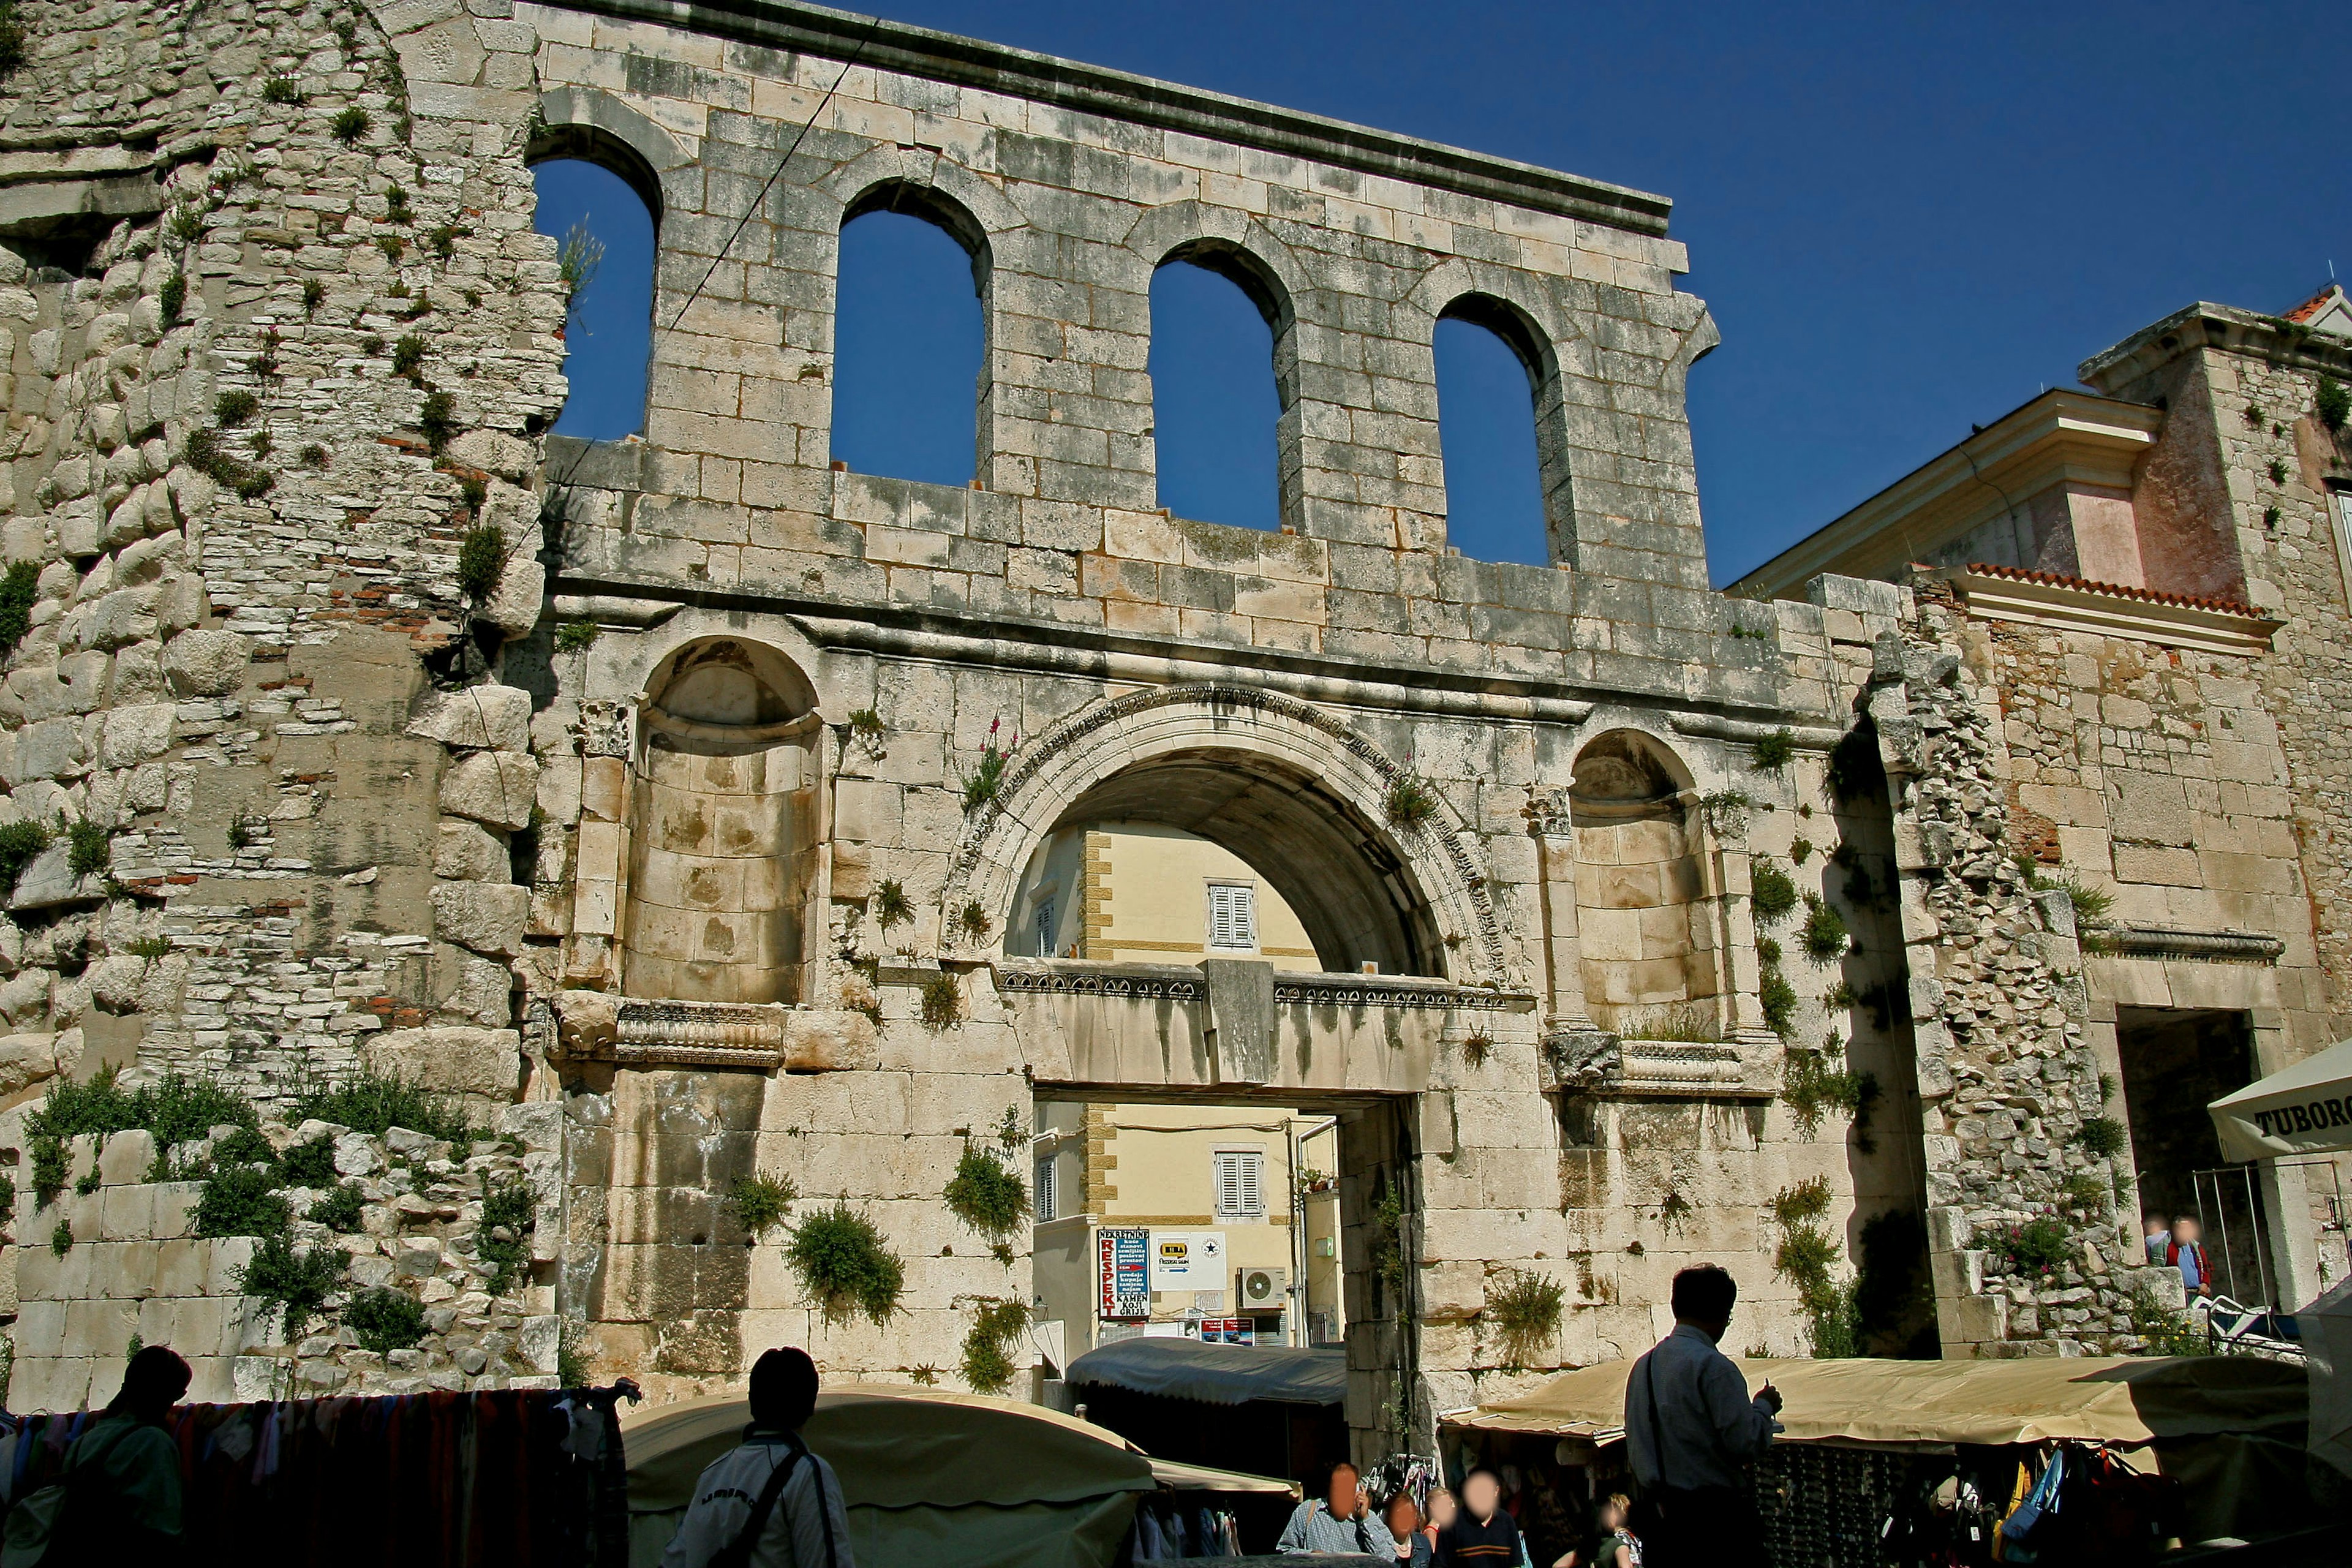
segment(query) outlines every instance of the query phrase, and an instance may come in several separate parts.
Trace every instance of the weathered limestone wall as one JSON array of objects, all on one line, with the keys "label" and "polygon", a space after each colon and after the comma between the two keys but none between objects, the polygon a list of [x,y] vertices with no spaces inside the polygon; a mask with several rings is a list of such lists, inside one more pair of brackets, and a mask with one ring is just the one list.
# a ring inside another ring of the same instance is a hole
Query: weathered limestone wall
[{"label": "weathered limestone wall", "polygon": [[[1816,1178],[1851,1257],[1864,1219],[1934,1205],[1946,1342],[2096,1341],[2114,1312],[2000,1316],[1961,1264],[1970,1226],[2048,1194],[2090,1081],[2074,951],[2012,882],[2000,737],[1979,692],[1937,665],[1956,635],[1895,590],[1827,581],[1815,605],[1738,605],[1706,592],[1681,380],[1715,337],[1656,197],[893,27],[845,75],[840,17],[782,5],[651,26],[573,8],[425,0],[342,14],[288,4],[25,9],[37,39],[0,145],[44,183],[0,203],[0,311],[12,322],[8,556],[37,568],[38,594],[0,700],[9,812],[110,832],[111,883],[56,848],[20,879],[0,994],[13,1093],[106,1063],[216,1074],[268,1101],[365,1064],[531,1118],[542,1209],[529,1318],[571,1317],[590,1365],[678,1394],[730,1383],[763,1344],[803,1342],[836,1374],[951,1379],[975,1306],[1030,1297],[1027,1237],[997,1251],[941,1201],[961,1152],[1045,1091],[1213,1095],[1341,1112],[1345,1240],[1350,1310],[1351,1418],[1370,1446],[1515,1377],[1484,1313],[1506,1270],[1572,1275],[1572,1308],[1538,1365],[1633,1352],[1652,1338],[1673,1269],[1708,1258],[1739,1278],[1748,1343],[1806,1342],[1768,1206]],[[1004,957],[1024,873],[1048,837],[1103,819],[1182,826],[1282,874],[1328,974],[1200,968],[1195,997],[1090,990],[1108,1044],[1066,1023],[1060,987],[1131,985],[1138,976]],[[835,472],[829,445],[835,236],[877,191],[945,216],[982,258],[989,350],[972,489]],[[1276,321],[1285,531],[1225,529],[1156,510],[1146,364],[1149,277],[1171,254],[1238,268]],[[530,160],[557,151],[609,158],[661,200],[646,438],[593,447],[539,437],[561,404],[562,292],[550,242],[530,232]],[[1490,565],[1446,551],[1430,339],[1439,313],[1468,298],[1535,346],[1555,568]],[[1619,994],[1585,979],[1575,817],[1593,754],[1656,759],[1690,872],[1655,882],[1699,1017],[1594,1018]],[[906,1271],[902,1310],[881,1325],[816,1311],[772,1237],[747,1237],[721,1200],[753,1172],[871,1217]],[[1759,855],[1845,914],[1862,946],[1811,963],[1748,909]],[[1784,1103],[1790,1045],[1879,1077],[1871,1130]],[[1892,807],[1825,788],[1829,755],[1867,704],[1898,789]],[[1970,1122],[2030,1076],[2059,1137]],[[458,591],[459,541],[488,522],[507,547],[496,581]],[[330,1347],[292,1347],[300,1369],[391,1377]],[[765,693],[688,684],[729,660]],[[1773,973],[1796,987],[1779,1035],[1763,1003]],[[120,217],[58,228],[41,201]],[[800,153],[736,229],[808,115]]]}]

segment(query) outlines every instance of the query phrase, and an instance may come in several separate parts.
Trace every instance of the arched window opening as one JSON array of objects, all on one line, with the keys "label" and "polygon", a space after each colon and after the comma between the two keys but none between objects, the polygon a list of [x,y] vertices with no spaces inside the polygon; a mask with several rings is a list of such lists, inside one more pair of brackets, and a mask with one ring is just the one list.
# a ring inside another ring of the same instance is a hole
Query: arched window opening
[{"label": "arched window opening", "polygon": [[1207,956],[1260,957],[1283,969],[1352,973],[1370,963],[1384,974],[1443,974],[1432,921],[1381,830],[1312,778],[1265,760],[1202,752],[1140,763],[1092,785],[1065,810],[1025,868],[1003,929],[1008,955],[1187,963]]},{"label": "arched window opening", "polygon": [[1631,1037],[1685,1040],[1720,1039],[1724,1025],[1719,900],[1711,897],[1688,775],[1671,754],[1639,732],[1617,730],[1587,744],[1575,763],[1570,794],[1577,871],[1578,939],[1586,1009],[1599,1026]]},{"label": "arched window opening", "polygon": [[1546,473],[1538,441],[1540,399],[1550,374],[1531,330],[1499,303],[1474,296],[1457,301],[1438,320],[1433,342],[1450,547],[1473,559],[1545,565],[1554,561],[1547,522]]},{"label": "arched window opening", "polygon": [[1205,244],[1181,250],[1156,269],[1150,289],[1150,343],[1147,365],[1152,389],[1158,500],[1176,516],[1273,531],[1282,524],[1285,476],[1281,471],[1279,421],[1292,401],[1280,362],[1287,348],[1289,311],[1279,288],[1244,252]]},{"label": "arched window opening", "polygon": [[910,186],[887,185],[868,193],[847,209],[840,237],[835,321],[835,379],[829,455],[856,473],[962,487],[977,475],[980,390],[985,358],[986,244],[977,223],[944,199]]},{"label": "arched window opening", "polygon": [[595,157],[562,154],[543,157],[531,165],[537,198],[533,227],[559,243],[559,265],[572,291],[563,329],[569,395],[553,432],[587,440],[616,440],[645,430],[659,193],[657,182],[632,153],[610,153],[599,143]]}]

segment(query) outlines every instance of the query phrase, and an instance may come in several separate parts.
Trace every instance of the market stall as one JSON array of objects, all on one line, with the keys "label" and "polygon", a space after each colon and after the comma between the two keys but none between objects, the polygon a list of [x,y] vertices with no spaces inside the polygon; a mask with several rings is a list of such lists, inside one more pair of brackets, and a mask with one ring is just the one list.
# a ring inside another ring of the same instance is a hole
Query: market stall
[{"label": "market stall", "polygon": [[[625,1482],[614,1401],[635,1392],[625,1384],[611,1389],[425,1394],[176,1406],[165,1424],[182,1453],[184,1534],[179,1562],[203,1568],[270,1564],[281,1568],[617,1568],[626,1555]],[[87,1411],[17,1417],[0,1443],[0,1498],[22,1500],[60,1478],[67,1449],[96,1415]]]},{"label": "market stall", "polygon": [[[1264,1496],[1286,1507],[1294,1490],[1283,1481],[1202,1466],[1153,1460],[1106,1429],[1038,1405],[991,1397],[894,1385],[850,1384],[826,1389],[803,1434],[811,1450],[825,1458],[840,1479],[851,1529],[850,1549],[858,1563],[922,1563],[929,1568],[1100,1568],[1115,1561],[1143,1505],[1163,1537],[1202,1539],[1217,1531],[1231,1500]],[[652,1568],[682,1518],[701,1469],[739,1441],[750,1416],[745,1398],[723,1394],[635,1412],[627,1420],[630,1562],[637,1568]]]},{"label": "market stall", "polygon": [[[2189,1541],[2273,1533],[2304,1522],[2310,1507],[2303,1461],[2307,1398],[2302,1369],[2249,1358],[2040,1358],[2009,1361],[1742,1360],[1752,1389],[1769,1379],[1784,1395],[1781,1440],[1759,1473],[1759,1500],[1778,1565],[1917,1563],[1942,1550],[1962,1562],[1989,1560],[1991,1531],[2054,1454],[2065,1453],[2103,1488],[2098,1510],[2120,1533],[2116,1552],[2176,1536]],[[1448,1415],[1444,1431],[1454,1467],[1475,1458],[1504,1468],[1522,1524],[1558,1554],[1595,1494],[1632,1489],[1622,1436],[1625,1384],[1633,1363],[1621,1360],[1565,1373],[1524,1397]]]},{"label": "market stall", "polygon": [[1097,1347],[1072,1361],[1065,1374],[1076,1398],[1085,1405],[1088,1420],[1111,1429],[1155,1456],[1232,1466],[1318,1488],[1328,1465],[1350,1455],[1344,1409],[1347,1379],[1344,1351],[1334,1348],[1257,1347],[1210,1343],[1185,1338],[1139,1337]]}]

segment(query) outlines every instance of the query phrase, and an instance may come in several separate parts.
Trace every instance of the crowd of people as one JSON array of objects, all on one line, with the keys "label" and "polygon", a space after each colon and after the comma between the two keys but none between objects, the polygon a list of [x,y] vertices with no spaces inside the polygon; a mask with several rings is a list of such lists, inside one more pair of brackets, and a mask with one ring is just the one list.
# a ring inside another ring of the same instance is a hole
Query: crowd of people
[{"label": "crowd of people", "polygon": [[[1742,1475],[1771,1445],[1782,1396],[1769,1384],[1751,1398],[1742,1372],[1719,1348],[1737,1300],[1737,1286],[1726,1270],[1710,1265],[1683,1269],[1672,1283],[1673,1331],[1633,1365],[1626,1389],[1626,1440],[1642,1498],[1638,1507],[1626,1494],[1607,1495],[1594,1507],[1589,1533],[1548,1566],[1559,1568],[1678,1568],[1761,1562],[1762,1528]],[[1442,1489],[1430,1492],[1426,1519],[1409,1491],[1375,1500],[1353,1464],[1334,1466],[1324,1495],[1300,1503],[1276,1542],[1279,1553],[1353,1553],[1437,1568],[1538,1568],[1512,1515],[1503,1508],[1502,1478],[1483,1465],[1465,1473],[1457,1498]]]}]

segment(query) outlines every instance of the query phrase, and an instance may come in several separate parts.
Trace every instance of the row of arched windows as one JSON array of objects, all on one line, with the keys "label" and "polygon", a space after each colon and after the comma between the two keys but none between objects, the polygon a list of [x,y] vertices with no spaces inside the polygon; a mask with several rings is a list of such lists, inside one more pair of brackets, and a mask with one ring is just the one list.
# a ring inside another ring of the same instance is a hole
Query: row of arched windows
[{"label": "row of arched windows", "polygon": [[[985,351],[986,238],[956,210],[898,186],[880,189],[847,211],[841,232],[835,299],[831,458],[859,473],[960,486],[974,479]],[[1180,517],[1271,531],[1280,525],[1278,426],[1285,402],[1275,363],[1284,306],[1240,254],[1212,244],[1180,251],[1160,266],[1151,282],[1149,361],[1159,503]],[[1499,306],[1472,296],[1444,313],[1434,333],[1438,413],[1451,545],[1475,559],[1549,563],[1536,412],[1544,376],[1527,332]],[[649,354],[656,223],[646,185],[586,159],[557,155],[534,164],[538,231],[557,237],[577,283],[566,339],[571,395],[555,432],[588,439],[615,439],[643,431]]]}]

